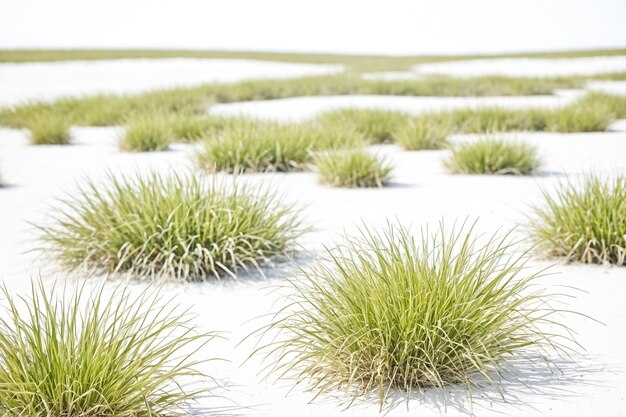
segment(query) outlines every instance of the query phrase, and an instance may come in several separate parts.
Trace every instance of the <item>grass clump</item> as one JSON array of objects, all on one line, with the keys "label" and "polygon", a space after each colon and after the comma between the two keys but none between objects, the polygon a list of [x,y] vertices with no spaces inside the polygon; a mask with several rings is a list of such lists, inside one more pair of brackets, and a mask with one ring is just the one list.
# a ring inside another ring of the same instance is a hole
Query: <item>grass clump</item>
[{"label": "grass clump", "polygon": [[72,292],[46,291],[43,283],[32,283],[31,298],[17,297],[5,287],[2,288],[6,309],[0,320],[0,407],[4,415],[40,417],[129,416],[143,417],[183,415],[183,404],[201,393],[188,390],[184,384],[184,379],[203,376],[196,368],[200,361],[194,359],[196,351],[214,336],[198,332],[190,321],[191,317],[176,306],[166,305],[159,293],[147,291],[138,296],[133,296],[126,290],[115,290],[109,296],[102,287],[89,295],[85,284]]},{"label": "grass clump", "polygon": [[369,109],[353,109],[344,109],[328,112],[318,116],[317,121],[323,126],[346,126],[354,129],[366,139],[372,143],[389,143],[394,141],[394,133],[398,125],[404,124],[411,117],[403,112]]},{"label": "grass clump", "polygon": [[307,131],[306,127],[298,125],[287,125],[249,120],[243,120],[243,122],[229,126],[214,140],[206,141],[196,154],[196,162],[200,168],[211,171],[220,171],[232,173],[257,172],[285,172],[302,170],[306,162],[310,159],[312,150],[314,146],[313,138]]},{"label": "grass clump", "polygon": [[489,137],[485,137],[477,141],[464,143],[454,146],[451,150],[451,155],[444,163],[450,172],[458,174],[503,174],[526,175],[531,173],[539,167],[540,163],[536,148],[532,146],[519,141],[514,141]]},{"label": "grass clump", "polygon": [[557,188],[554,195],[544,192],[544,204],[533,207],[534,217],[531,223],[531,234],[536,242],[538,249],[550,256],[564,257],[568,261],[587,263],[613,264],[622,266],[626,265],[626,177],[617,176],[605,181],[596,175],[587,178],[580,184],[569,183],[562,184]]},{"label": "grass clump", "polygon": [[171,142],[172,135],[172,131],[168,121],[160,117],[142,117],[138,118],[134,118],[127,123],[125,132],[120,139],[119,144],[120,150],[132,152],[141,152],[162,151],[167,150]]},{"label": "grass clump", "polygon": [[356,149],[357,150],[321,152],[315,156],[314,161],[322,183],[338,187],[382,187],[389,181],[392,167],[384,158],[370,154],[364,150]]},{"label": "grass clump", "polygon": [[498,372],[505,367],[506,359],[522,359],[526,349],[552,347],[560,351],[558,337],[540,330],[544,324],[556,324],[546,295],[530,286],[541,275],[525,268],[526,255],[512,256],[509,252],[512,244],[508,236],[494,236],[483,241],[473,234],[473,227],[447,230],[442,226],[434,235],[425,230],[417,241],[403,226],[389,225],[382,233],[363,228],[359,235],[350,237],[316,261],[296,279],[292,280],[293,292],[286,301],[288,305],[262,333],[273,341],[258,348],[273,362],[273,370],[283,376],[296,377],[297,383],[310,378],[312,389],[319,394],[337,389],[359,395],[377,391],[382,408],[390,389],[399,389],[408,393],[428,387],[442,388],[450,384],[464,384],[469,388],[484,378],[499,388]]},{"label": "grass clump", "polygon": [[412,119],[406,123],[398,125],[394,134],[396,142],[406,150],[414,151],[415,150],[434,150],[441,149],[447,146],[447,137],[453,131],[445,119],[435,114],[426,114]]},{"label": "grass clump", "polygon": [[34,145],[67,145],[71,142],[70,126],[65,118],[51,114],[43,114],[35,117],[31,120],[28,121],[26,125],[29,130],[29,135],[30,143]]},{"label": "grass clump", "polygon": [[161,175],[155,173],[145,176],[110,178],[105,185],[90,181],[77,194],[61,201],[59,209],[54,211],[50,225],[40,227],[44,245],[41,250],[53,256],[68,269],[84,268],[103,272],[128,273],[140,278],[159,278],[189,281],[235,275],[239,269],[262,264],[274,256],[284,254],[301,232],[297,215],[291,206],[280,203],[280,195],[261,189],[254,191],[248,187],[239,185],[204,181],[191,176]]}]

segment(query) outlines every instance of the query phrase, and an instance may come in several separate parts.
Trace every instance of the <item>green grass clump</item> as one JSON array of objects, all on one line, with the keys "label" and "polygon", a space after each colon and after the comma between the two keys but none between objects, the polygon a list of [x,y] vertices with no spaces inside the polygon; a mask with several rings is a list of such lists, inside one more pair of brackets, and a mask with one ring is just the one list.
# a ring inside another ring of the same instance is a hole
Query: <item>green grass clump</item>
[{"label": "green grass clump", "polygon": [[196,154],[196,161],[199,167],[211,171],[222,171],[232,173],[257,172],[285,172],[302,170],[306,162],[310,159],[312,150],[314,146],[313,137],[305,126],[273,123],[249,120],[227,127],[216,140],[206,141]]},{"label": "green grass clump", "polygon": [[452,173],[461,174],[503,174],[526,175],[531,173],[539,167],[540,163],[536,148],[522,142],[489,137],[485,137],[477,141],[464,143],[452,147],[450,157],[443,163]]},{"label": "green grass clump", "polygon": [[382,406],[391,389],[399,389],[408,393],[430,387],[442,388],[450,384],[465,384],[468,388],[477,386],[475,382],[483,378],[500,388],[498,374],[506,365],[506,359],[523,359],[526,349],[544,348],[567,349],[559,344],[558,336],[542,331],[544,325],[559,326],[548,303],[551,298],[531,285],[541,275],[525,267],[526,255],[511,255],[512,244],[508,236],[477,240],[472,228],[446,230],[443,226],[432,235],[425,229],[418,241],[401,225],[389,225],[382,233],[364,228],[359,235],[349,237],[291,281],[293,293],[285,300],[289,307],[281,311],[269,326],[260,331],[273,342],[259,347],[273,363],[272,369],[282,376],[295,377],[298,383],[308,379],[317,394],[337,390],[358,395],[377,392]]},{"label": "green grass clump", "polygon": [[167,305],[157,292],[146,292],[134,297],[128,291],[116,289],[110,296],[102,287],[89,295],[85,284],[72,292],[47,291],[41,282],[32,284],[31,298],[20,298],[3,286],[5,311],[0,320],[0,405],[3,415],[39,417],[128,416],[142,417],[183,415],[183,404],[199,395],[200,391],[191,391],[185,387],[185,380],[191,377],[202,377],[196,366],[201,362],[193,358],[195,351],[214,336],[198,332],[190,321],[191,317],[176,306]]},{"label": "green grass clump", "polygon": [[452,129],[443,117],[442,118],[435,114],[426,114],[412,119],[406,123],[399,124],[394,134],[396,143],[401,146],[406,150],[432,150],[441,149],[447,146],[447,138],[451,133]]},{"label": "green grass clump", "polygon": [[119,147],[121,151],[138,152],[163,151],[168,149],[172,138],[172,131],[167,119],[160,117],[142,117],[132,119],[126,124],[124,133],[119,142]]},{"label": "green grass clump", "polygon": [[615,115],[608,103],[603,102],[587,97],[583,97],[582,99],[568,106],[547,113],[546,131],[561,132],[567,133],[572,132],[595,132],[607,130],[610,123],[616,119]]},{"label": "green grass clump", "polygon": [[319,173],[321,182],[327,184],[338,187],[382,187],[389,181],[391,172],[393,168],[384,158],[370,154],[363,150],[358,149],[354,150],[322,152],[316,155],[314,159],[316,168]]},{"label": "green grass clump", "polygon": [[29,135],[30,143],[34,145],[67,145],[71,142],[70,126],[66,119],[52,114],[42,114],[28,121],[26,125],[29,130]]},{"label": "green grass clump", "polygon": [[560,185],[555,191],[554,196],[544,191],[544,203],[533,208],[534,215],[531,225],[531,234],[536,242],[539,250],[550,256],[564,257],[566,260],[575,262],[626,265],[626,177],[616,176],[609,180],[604,180],[597,176],[591,176],[578,185],[570,182]]},{"label": "green grass clump", "polygon": [[291,206],[280,203],[280,196],[264,189],[256,190],[241,185],[203,181],[192,176],[162,175],[154,173],[144,176],[110,178],[106,185],[90,181],[75,195],[63,200],[51,216],[51,223],[41,227],[43,245],[39,250],[54,257],[65,267],[70,269],[83,268],[102,272],[127,273],[139,278],[170,279],[185,281],[200,280],[236,274],[239,269],[259,265],[287,251],[301,232],[297,215]]},{"label": "green grass clump", "polygon": [[323,126],[346,126],[354,129],[372,143],[389,143],[394,141],[393,134],[398,126],[406,123],[410,116],[402,112],[370,109],[351,109],[343,109],[324,113],[316,119]]}]

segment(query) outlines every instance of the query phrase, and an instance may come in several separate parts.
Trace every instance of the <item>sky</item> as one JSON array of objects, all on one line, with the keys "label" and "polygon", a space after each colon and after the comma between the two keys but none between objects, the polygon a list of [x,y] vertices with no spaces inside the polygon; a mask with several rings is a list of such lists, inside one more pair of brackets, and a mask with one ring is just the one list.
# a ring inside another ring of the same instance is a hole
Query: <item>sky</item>
[{"label": "sky", "polygon": [[626,0],[387,0],[381,1],[359,0],[194,0],[0,0],[0,48],[172,48],[390,54],[431,54],[486,53],[626,47]]}]

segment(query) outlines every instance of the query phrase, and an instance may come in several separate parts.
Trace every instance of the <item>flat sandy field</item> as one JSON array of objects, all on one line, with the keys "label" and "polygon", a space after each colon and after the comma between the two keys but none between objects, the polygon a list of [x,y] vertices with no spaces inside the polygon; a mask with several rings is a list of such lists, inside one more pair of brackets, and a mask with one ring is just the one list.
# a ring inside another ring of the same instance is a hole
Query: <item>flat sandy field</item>
[{"label": "flat sandy field", "polygon": [[[359,224],[382,226],[389,220],[396,220],[417,230],[423,225],[477,219],[481,231],[488,232],[516,227],[515,235],[523,240],[519,250],[528,249],[524,227],[528,224],[529,206],[541,202],[541,191],[553,192],[560,183],[592,173],[607,175],[626,172],[626,122],[615,122],[607,133],[507,133],[502,136],[531,143],[537,147],[543,163],[538,173],[529,177],[450,175],[441,164],[449,150],[407,152],[394,145],[372,145],[367,151],[387,155],[394,165],[392,184],[382,189],[342,189],[321,185],[314,173],[246,174],[239,179],[254,184],[270,184],[285,195],[286,199],[298,205],[311,232],[302,236],[296,262],[306,265],[307,252],[321,251],[322,245],[332,243],[342,231],[354,231]],[[271,290],[295,271],[291,262],[285,261],[259,272],[251,272],[237,279],[187,284],[166,284],[163,290],[196,313],[203,328],[225,332],[225,339],[209,344],[207,354],[229,360],[205,364],[203,368],[221,384],[214,394],[203,397],[192,408],[199,415],[291,417],[359,416],[465,416],[471,413],[466,391],[461,388],[446,388],[446,404],[437,390],[412,394],[408,408],[401,394],[391,394],[391,402],[380,415],[377,401],[366,398],[347,408],[341,393],[324,395],[311,402],[313,395],[300,386],[292,390],[288,383],[262,379],[263,364],[256,358],[245,362],[254,341],[238,342],[265,322],[280,294]],[[551,274],[541,279],[539,285],[553,289],[564,285],[564,291],[573,295],[563,308],[581,313],[562,319],[576,332],[581,348],[572,358],[559,358],[551,369],[541,363],[519,370],[518,379],[505,384],[506,402],[496,392],[478,393],[472,410],[478,416],[626,416],[626,267],[572,265],[552,260],[533,260],[534,267],[550,267]],[[122,153],[116,147],[121,127],[74,127],[72,146],[31,146],[25,130],[0,128],[0,165],[6,186],[0,189],[0,279],[13,293],[27,293],[32,278],[42,275],[49,285],[57,278],[72,284],[84,278],[58,269],[54,262],[40,257],[30,249],[37,246],[35,224],[44,223],[54,199],[73,192],[83,178],[105,178],[109,171],[116,174],[155,171],[196,172],[191,159],[195,144],[175,144],[166,152]],[[285,121],[305,120],[317,113],[337,107],[374,107],[419,112],[427,110],[492,105],[516,108],[564,106],[582,92],[571,94],[531,97],[444,98],[432,97],[305,97],[270,101],[216,105],[209,111],[219,114],[239,114]],[[140,89],[166,86],[180,79],[179,65],[195,73],[194,82],[220,81],[314,74],[336,71],[335,67],[258,63],[252,61],[222,62],[211,71],[205,71],[199,62],[169,60],[162,62],[163,77],[157,76],[157,69]],[[33,67],[45,64],[0,64],[0,103],[12,103],[33,97],[38,90],[52,96],[93,93],[92,86],[75,88],[53,76],[36,81],[22,94],[7,74],[24,74],[18,65]],[[120,61],[113,63],[100,62],[92,68],[118,66],[111,79],[98,84],[110,92],[135,91],[135,65]],[[464,75],[477,73],[478,64],[469,64],[462,74],[460,64],[439,64],[438,71]],[[476,135],[455,135],[451,141],[476,141]],[[54,63],[68,68],[86,67],[84,63]],[[626,68],[626,58],[620,57],[613,65]],[[133,283],[132,287],[141,288],[148,284]],[[561,64],[552,73],[563,73]],[[487,67],[499,69],[499,62]],[[129,84],[118,84],[123,77]]]}]

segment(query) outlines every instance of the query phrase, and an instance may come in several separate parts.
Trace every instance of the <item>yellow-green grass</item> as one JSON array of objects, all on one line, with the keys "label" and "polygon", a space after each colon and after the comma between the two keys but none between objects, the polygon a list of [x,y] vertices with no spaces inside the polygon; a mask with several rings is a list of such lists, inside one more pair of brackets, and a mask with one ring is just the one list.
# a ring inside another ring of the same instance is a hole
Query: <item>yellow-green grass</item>
[{"label": "yellow-green grass", "polygon": [[489,55],[409,55],[401,56],[379,55],[358,55],[295,53],[256,51],[175,50],[167,50],[99,49],[95,50],[85,49],[6,49],[0,51],[0,62],[36,62],[78,60],[102,60],[139,58],[146,59],[171,58],[200,58],[251,59],[281,62],[324,64],[342,64],[356,71],[371,71],[408,70],[414,65],[421,63],[487,58],[513,58],[517,57],[538,58],[570,58],[604,56],[626,55],[626,49],[606,49],[571,51],[532,52]]},{"label": "yellow-green grass", "polygon": [[568,261],[586,263],[610,264],[626,266],[626,176],[616,175],[608,178],[592,175],[580,181],[571,181],[562,183],[551,193],[544,190],[542,203],[534,206],[530,230],[540,252],[548,256],[560,257]]},{"label": "yellow-green grass", "polygon": [[40,227],[42,244],[39,251],[59,262],[62,267],[70,270],[81,269],[90,271],[125,274],[137,279],[193,281],[236,275],[240,270],[257,267],[290,250],[295,240],[302,232],[297,211],[294,207],[281,201],[282,196],[263,187],[256,188],[186,175],[185,176],[152,174],[111,177],[104,183],[88,181],[73,195],[59,201],[51,213],[49,221]]},{"label": "yellow-green grass", "polygon": [[530,174],[540,166],[540,159],[536,148],[519,140],[499,138],[494,136],[486,136],[474,141],[461,143],[451,147],[451,155],[443,162],[447,169],[453,174],[491,174],[526,175]]},{"label": "yellow-green grass", "polygon": [[328,392],[343,392],[350,398],[372,393],[376,393],[382,407],[394,388],[408,394],[431,387],[442,389],[449,385],[461,385],[473,390],[483,385],[477,381],[493,384],[504,396],[506,392],[499,375],[507,366],[507,360],[523,360],[530,350],[542,355],[553,349],[562,354],[574,346],[557,336],[564,327],[550,304],[553,296],[537,288],[535,284],[541,273],[527,267],[527,254],[511,255],[514,245],[509,235],[478,236],[473,227],[440,228],[436,233],[424,228],[417,238],[401,225],[391,224],[380,232],[363,227],[358,235],[348,236],[338,246],[327,249],[325,255],[318,257],[297,276],[289,280],[291,290],[285,301],[286,308],[279,310],[270,325],[260,330],[261,340],[257,353],[267,356],[270,372],[306,385],[318,395]]},{"label": "yellow-green grass", "polygon": [[446,117],[441,117],[437,114],[426,114],[412,118],[405,123],[396,125],[393,134],[396,143],[401,146],[406,150],[412,151],[419,150],[434,150],[441,149],[447,146],[447,137],[454,131]]},{"label": "yellow-green grass", "polygon": [[323,113],[315,119],[322,127],[333,126],[345,126],[354,129],[366,139],[372,143],[390,143],[394,141],[393,134],[397,126],[406,124],[410,116],[402,112],[372,109],[365,109],[347,108]]},{"label": "yellow-green grass", "polygon": [[232,173],[267,172],[281,172],[300,171],[306,168],[312,157],[312,153],[317,150],[347,148],[358,146],[364,142],[361,136],[351,128],[335,127],[321,128],[317,126],[308,124],[284,124],[242,119],[240,123],[235,123],[226,127],[217,138],[205,141],[197,151],[195,157],[197,165],[202,169],[210,171],[219,171]]},{"label": "yellow-green grass", "polygon": [[538,79],[528,78],[480,77],[473,79],[462,79],[443,77],[428,77],[421,80],[379,81],[365,80],[353,74],[341,74],[285,80],[261,80],[219,85],[213,84],[142,93],[134,95],[100,95],[84,98],[66,98],[50,102],[35,102],[0,110],[0,125],[11,127],[24,127],[28,120],[43,113],[49,113],[66,118],[72,125],[89,126],[106,126],[122,124],[129,116],[180,113],[203,115],[211,104],[305,96],[370,94],[375,95],[437,96],[525,95],[536,94],[551,94],[554,89],[583,86],[585,79],[553,78]]},{"label": "yellow-green grass", "polygon": [[173,133],[171,126],[168,120],[163,116],[157,115],[153,117],[137,117],[130,120],[126,123],[124,132],[120,138],[118,143],[120,150],[131,152],[139,152],[162,151],[167,150],[172,141]]},{"label": "yellow-green grass", "polygon": [[61,116],[48,113],[42,113],[28,120],[26,124],[29,131],[29,139],[31,144],[36,145],[66,145],[70,143],[71,139],[70,125],[67,119]]},{"label": "yellow-green grass", "polygon": [[322,183],[337,187],[357,187],[361,188],[374,187],[382,187],[387,184],[390,179],[393,168],[386,158],[369,153],[361,149],[355,149],[351,150],[340,150],[321,152],[317,154],[314,159],[315,167]]},{"label": "yellow-green grass", "polygon": [[199,365],[207,359],[198,357],[197,352],[216,335],[199,331],[194,324],[191,315],[177,306],[174,300],[164,298],[157,291],[149,290],[133,296],[128,290],[118,288],[110,292],[102,286],[93,290],[86,283],[73,290],[49,289],[40,281],[33,283],[30,297],[20,298],[6,287],[2,287],[3,313],[0,317],[0,408],[5,416],[54,417],[95,416],[128,416],[141,417],[182,415],[186,404],[205,392],[189,388],[187,383],[194,378],[207,378],[199,370]]}]

